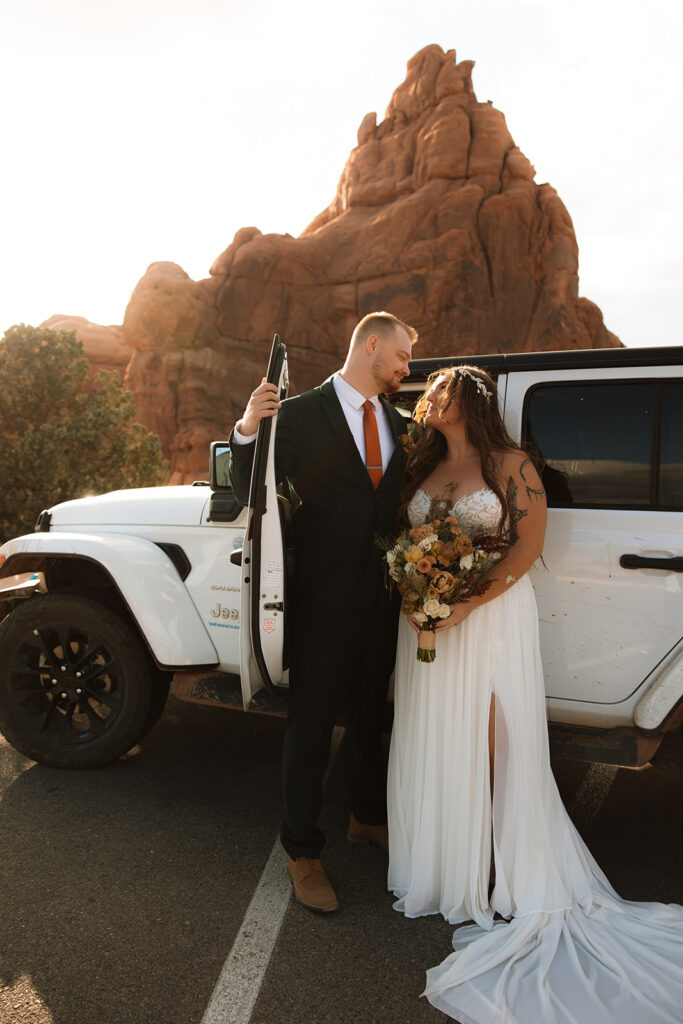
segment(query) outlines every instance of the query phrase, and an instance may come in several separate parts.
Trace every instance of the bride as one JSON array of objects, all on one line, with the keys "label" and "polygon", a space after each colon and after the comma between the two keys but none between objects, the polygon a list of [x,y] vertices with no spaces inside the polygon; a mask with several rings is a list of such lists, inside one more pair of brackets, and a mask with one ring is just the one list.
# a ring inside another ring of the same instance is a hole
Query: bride
[{"label": "bride", "polygon": [[389,760],[389,888],[397,898],[395,908],[410,918],[440,912],[456,928],[451,955],[427,973],[426,996],[432,1004],[462,1024],[679,1024],[683,1019],[683,908],[673,905],[631,903],[619,898],[588,851],[564,809],[550,768],[536,605],[528,571],[542,553],[546,514],[545,495],[534,462],[509,438],[498,411],[495,383],[480,368],[461,366],[432,375],[414,416],[426,428],[407,461],[400,510],[413,527],[426,521],[433,496],[447,497],[462,528],[473,535],[510,529],[513,543],[509,553],[487,573],[488,590],[482,595],[452,606],[451,614],[436,625],[436,661],[427,664],[416,660],[416,622],[401,616],[395,678],[395,716]]}]

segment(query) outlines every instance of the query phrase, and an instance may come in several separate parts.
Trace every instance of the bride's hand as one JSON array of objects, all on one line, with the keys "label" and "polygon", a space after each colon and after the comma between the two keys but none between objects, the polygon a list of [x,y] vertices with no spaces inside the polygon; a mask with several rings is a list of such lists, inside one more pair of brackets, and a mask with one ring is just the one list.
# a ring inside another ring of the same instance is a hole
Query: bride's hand
[{"label": "bride's hand", "polygon": [[419,623],[411,616],[407,616],[408,621],[411,627],[418,635],[420,631],[424,624]]},{"label": "bride's hand", "polygon": [[467,602],[461,602],[450,606],[451,610],[451,614],[447,618],[438,620],[435,625],[434,630],[438,631],[450,628],[459,624],[470,614],[471,609]]}]

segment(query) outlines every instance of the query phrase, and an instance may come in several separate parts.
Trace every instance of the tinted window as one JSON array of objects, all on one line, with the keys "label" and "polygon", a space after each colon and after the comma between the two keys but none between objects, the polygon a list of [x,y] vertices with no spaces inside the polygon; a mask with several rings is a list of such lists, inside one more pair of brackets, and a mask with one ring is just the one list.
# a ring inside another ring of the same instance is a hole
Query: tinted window
[{"label": "tinted window", "polygon": [[683,381],[673,381],[661,384],[661,458],[659,487],[661,504],[665,507],[683,509]]},{"label": "tinted window", "polygon": [[547,464],[544,479],[550,505],[567,505],[644,508],[651,505],[655,480],[652,468],[653,441],[655,434],[656,383],[620,383],[610,384],[581,383],[557,386],[546,385],[533,390],[527,403],[526,436],[536,444]]}]

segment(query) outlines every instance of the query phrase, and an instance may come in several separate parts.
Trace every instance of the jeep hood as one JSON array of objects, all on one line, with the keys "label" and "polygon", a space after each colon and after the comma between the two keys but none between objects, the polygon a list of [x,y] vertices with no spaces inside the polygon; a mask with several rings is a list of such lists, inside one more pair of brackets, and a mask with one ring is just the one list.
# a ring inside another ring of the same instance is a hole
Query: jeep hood
[{"label": "jeep hood", "polygon": [[163,525],[200,526],[202,511],[211,496],[209,487],[188,485],[148,488],[126,489],[64,502],[49,508],[51,530],[72,530],[77,526],[130,525]]}]

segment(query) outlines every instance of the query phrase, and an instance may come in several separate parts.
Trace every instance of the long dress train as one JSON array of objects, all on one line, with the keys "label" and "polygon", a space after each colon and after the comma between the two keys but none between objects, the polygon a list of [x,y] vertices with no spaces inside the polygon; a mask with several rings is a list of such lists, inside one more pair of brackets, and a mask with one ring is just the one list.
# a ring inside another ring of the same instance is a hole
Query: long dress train
[{"label": "long dress train", "polygon": [[[395,714],[390,753],[388,797],[390,857],[388,887],[398,897],[394,907],[410,917],[440,912],[451,924],[473,923],[455,930],[452,954],[428,972],[425,994],[432,1004],[462,1024],[680,1024],[683,1020],[683,906],[621,901],[592,857],[564,809],[550,767],[536,604],[532,586],[526,575],[498,597],[474,610],[463,623],[438,635],[436,659],[431,665],[416,661],[416,636],[404,618],[400,624],[395,680]],[[477,533],[495,531],[501,509],[492,491],[483,489],[460,500],[453,509],[465,528]],[[489,707],[495,694],[495,751],[493,800],[490,794],[488,747]],[[430,497],[418,490],[408,510],[412,526],[426,521]],[[489,878],[492,856],[495,867],[495,886],[489,898]]]}]

